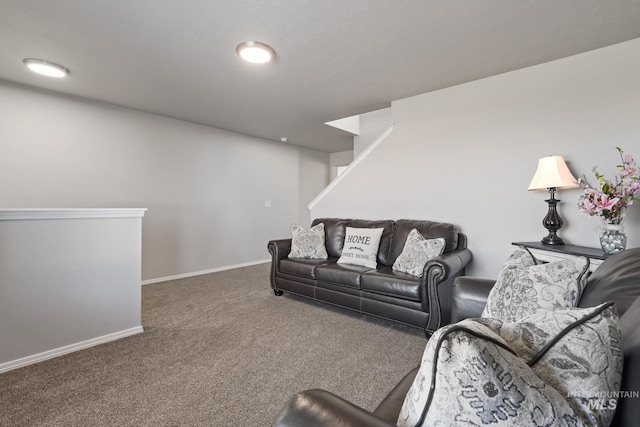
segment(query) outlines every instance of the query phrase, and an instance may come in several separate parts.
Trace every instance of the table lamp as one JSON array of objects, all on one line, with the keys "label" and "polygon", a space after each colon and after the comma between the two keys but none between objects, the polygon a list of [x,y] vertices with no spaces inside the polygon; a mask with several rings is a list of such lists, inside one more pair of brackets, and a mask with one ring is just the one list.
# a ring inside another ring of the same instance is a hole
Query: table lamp
[{"label": "table lamp", "polygon": [[548,190],[550,194],[550,198],[545,200],[548,204],[548,212],[542,222],[543,226],[550,232],[540,241],[544,244],[553,245],[563,245],[564,241],[557,236],[557,232],[563,225],[563,221],[557,211],[556,204],[561,201],[555,198],[555,191],[559,189],[577,188],[579,185],[576,179],[569,170],[562,156],[548,156],[539,159],[537,169],[533,178],[527,190]]}]

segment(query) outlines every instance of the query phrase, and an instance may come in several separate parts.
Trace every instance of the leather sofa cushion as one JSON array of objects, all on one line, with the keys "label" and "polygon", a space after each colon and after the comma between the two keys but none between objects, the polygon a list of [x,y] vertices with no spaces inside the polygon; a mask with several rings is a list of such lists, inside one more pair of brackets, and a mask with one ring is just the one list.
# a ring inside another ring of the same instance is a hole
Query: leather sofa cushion
[{"label": "leather sofa cushion", "polygon": [[[422,314],[428,316],[428,311],[423,310],[421,302],[413,301],[408,299],[395,296],[385,295],[379,293],[363,290],[359,290],[362,300],[362,305],[363,309],[369,303],[382,303],[381,306],[385,307],[383,312],[378,314],[382,316],[387,316],[391,315],[391,311],[396,309],[400,310],[407,309],[407,308],[413,311],[418,311]],[[410,321],[407,323],[420,325],[426,322],[420,322]]]},{"label": "leather sofa cushion", "polygon": [[369,271],[376,271],[366,267],[347,264],[341,264],[333,263],[321,265],[316,268],[316,280],[327,282],[347,287],[360,289],[361,277],[362,273]]},{"label": "leather sofa cushion", "polygon": [[580,307],[588,307],[595,306],[607,301],[613,301],[616,305],[619,315],[622,316],[631,305],[640,295],[640,248],[632,248],[609,257],[588,279],[579,304]]},{"label": "leather sofa cushion", "polygon": [[320,223],[324,223],[325,231],[325,243],[327,251],[329,257],[334,257],[339,258],[342,252],[346,231],[346,227],[349,225],[350,219],[330,218],[317,218],[312,223],[312,227]]},{"label": "leather sofa cushion", "polygon": [[444,253],[454,250],[458,247],[458,233],[453,224],[436,222],[424,220],[414,220],[400,219],[395,222],[395,227],[390,246],[387,265],[392,265],[402,252],[408,235],[413,228],[417,229],[420,234],[427,239],[439,238],[440,237],[445,239],[445,244]]},{"label": "leather sofa cushion", "polygon": [[[321,281],[316,281],[316,299],[337,303],[339,305],[351,307],[349,304],[349,300],[353,301],[349,296],[357,297],[358,303],[356,309],[360,307],[359,301],[362,295],[362,291],[358,288],[352,287],[346,287],[343,285]],[[332,293],[334,297],[339,294],[340,301],[336,301],[327,299],[327,295],[331,295]],[[324,291],[330,291],[330,293]]]},{"label": "leather sofa cushion", "polygon": [[352,220],[349,226],[356,228],[383,228],[383,232],[380,241],[378,252],[377,262],[381,264],[389,266],[393,264],[393,262],[389,263],[389,253],[391,242],[393,235],[395,222],[392,220]]},{"label": "leather sofa cushion", "polygon": [[363,274],[360,281],[361,289],[371,292],[407,299],[418,302],[420,302],[420,289],[421,281],[417,277],[401,272],[395,271],[390,267],[380,267],[376,270],[367,272]]},{"label": "leather sofa cushion", "polygon": [[318,266],[325,264],[328,262],[335,262],[335,259],[331,260],[321,259],[296,259],[294,260],[285,258],[280,261],[279,268],[280,272],[312,279],[315,279],[315,271]]}]

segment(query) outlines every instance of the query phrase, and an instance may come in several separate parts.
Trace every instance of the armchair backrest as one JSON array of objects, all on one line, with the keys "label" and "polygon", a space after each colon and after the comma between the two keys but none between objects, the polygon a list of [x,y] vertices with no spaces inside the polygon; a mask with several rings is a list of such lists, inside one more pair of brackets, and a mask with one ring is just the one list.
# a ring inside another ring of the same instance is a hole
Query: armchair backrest
[{"label": "armchair backrest", "polygon": [[589,278],[579,304],[582,307],[591,307],[607,301],[614,301],[618,311],[623,338],[623,374],[621,388],[621,394],[612,426],[623,426],[636,425],[640,417],[640,297],[640,248],[633,248],[614,255],[606,259]]},{"label": "armchair backrest", "polygon": [[613,301],[616,305],[619,316],[622,316],[640,295],[640,248],[632,248],[611,256],[602,263],[588,279],[579,304],[580,307],[592,307],[607,301]]}]

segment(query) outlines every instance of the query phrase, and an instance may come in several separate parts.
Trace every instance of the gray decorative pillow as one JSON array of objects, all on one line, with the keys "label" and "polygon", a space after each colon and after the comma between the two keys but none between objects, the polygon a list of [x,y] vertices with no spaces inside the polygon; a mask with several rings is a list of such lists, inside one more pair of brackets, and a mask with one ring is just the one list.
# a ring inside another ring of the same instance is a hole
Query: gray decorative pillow
[{"label": "gray decorative pillow", "polygon": [[445,240],[442,238],[430,239],[426,239],[414,228],[409,233],[402,251],[392,266],[393,270],[404,272],[415,276],[422,277],[424,268],[426,262],[442,254],[445,246]]},{"label": "gray decorative pillow", "polygon": [[377,266],[377,255],[381,237],[384,229],[382,228],[360,228],[346,227],[346,232],[344,246],[340,257],[336,263],[358,265],[368,267],[375,269]]},{"label": "gray decorative pillow", "polygon": [[530,425],[610,425],[618,401],[612,398],[620,388],[622,365],[621,333],[616,310],[611,302],[596,307],[581,309],[574,308],[545,312],[541,315],[525,319],[520,323],[509,323],[494,319],[467,319],[459,323],[441,328],[430,338],[424,353],[421,367],[405,399],[398,420],[398,426],[457,425],[489,425],[503,426]]},{"label": "gray decorative pillow", "polygon": [[578,257],[557,262],[521,267],[521,260],[506,265],[501,271],[495,285],[490,292],[482,316],[496,318],[510,322],[514,322],[527,316],[549,310],[576,306],[584,288],[589,268],[589,260],[585,257]]},{"label": "gray decorative pillow", "polygon": [[326,259],[328,258],[328,256],[325,245],[325,238],[324,223],[319,223],[308,230],[304,228],[294,224],[291,227],[292,239],[291,246],[291,250],[288,256],[290,258]]},{"label": "gray decorative pillow", "polygon": [[534,256],[524,247],[518,246],[512,253],[507,260],[501,269],[507,269],[514,270],[520,268],[524,268],[532,266],[538,264],[538,263]]}]

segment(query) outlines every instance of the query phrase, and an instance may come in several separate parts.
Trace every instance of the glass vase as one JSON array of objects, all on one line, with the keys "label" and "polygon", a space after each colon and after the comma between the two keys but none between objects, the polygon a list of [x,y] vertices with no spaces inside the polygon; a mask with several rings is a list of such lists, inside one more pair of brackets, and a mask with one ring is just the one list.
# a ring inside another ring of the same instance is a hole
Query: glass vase
[{"label": "glass vase", "polygon": [[622,225],[620,224],[605,224],[599,235],[601,247],[606,254],[614,254],[622,251],[626,249],[627,238]]}]

